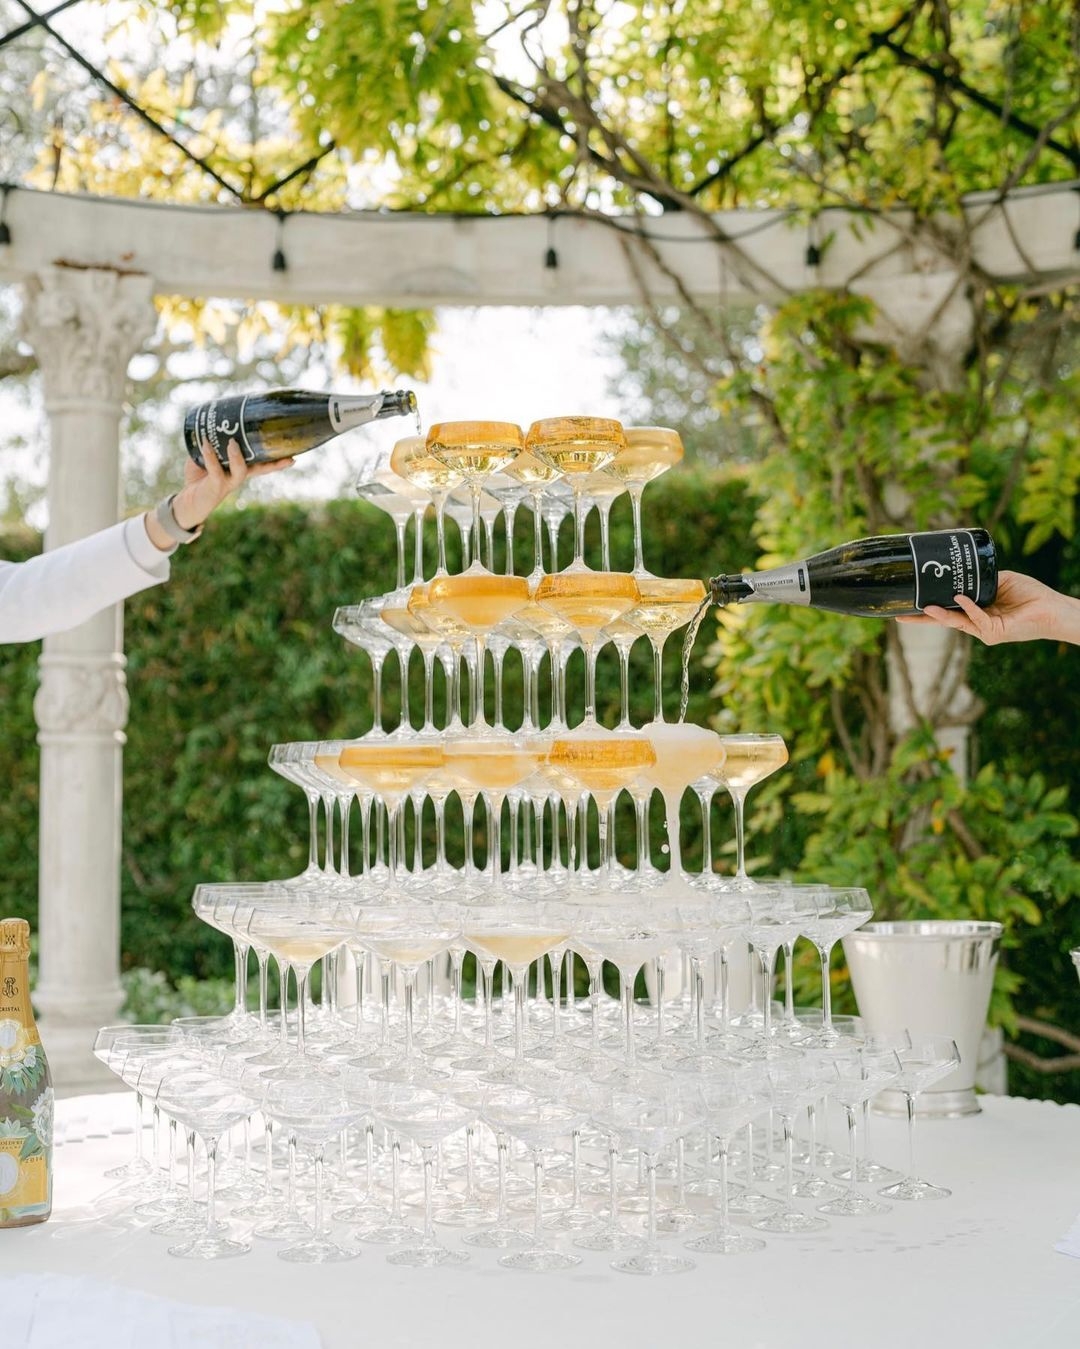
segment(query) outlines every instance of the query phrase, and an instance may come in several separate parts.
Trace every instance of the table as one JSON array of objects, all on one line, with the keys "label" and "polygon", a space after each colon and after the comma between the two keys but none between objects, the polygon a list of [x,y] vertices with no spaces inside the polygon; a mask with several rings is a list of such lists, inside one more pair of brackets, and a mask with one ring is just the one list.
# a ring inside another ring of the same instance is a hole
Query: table
[{"label": "table", "polygon": [[[958,1120],[920,1122],[920,1171],[954,1191],[951,1200],[897,1205],[884,1218],[834,1219],[828,1231],[812,1237],[771,1237],[764,1252],[734,1257],[699,1256],[693,1273],[665,1278],[633,1278],[609,1270],[607,1256],[585,1254],[583,1264],[567,1272],[536,1275],[500,1269],[494,1252],[474,1251],[469,1265],[449,1269],[415,1270],[389,1266],[383,1248],[368,1245],[358,1261],[332,1266],[298,1266],[279,1261],[271,1243],[257,1242],[250,1256],[215,1262],[188,1262],[167,1256],[167,1241],[120,1217],[88,1220],[88,1211],[111,1187],[102,1172],[130,1156],[131,1135],[107,1131],[131,1112],[130,1098],[90,1097],[58,1102],[57,1201],[53,1220],[37,1228],[0,1232],[0,1270],[5,1276],[29,1270],[86,1275],[189,1303],[229,1305],[316,1323],[325,1349],[372,1344],[384,1349],[468,1349],[493,1341],[525,1349],[603,1344],[605,1349],[656,1349],[668,1345],[724,1345],[739,1349],[907,1349],[978,1345],[983,1349],[1048,1349],[1080,1343],[1080,1262],[1052,1249],[1080,1212],[1080,1107],[1005,1097],[983,1097],[983,1113]],[[896,1120],[873,1119],[873,1151],[877,1160],[900,1165],[905,1157],[904,1125]],[[452,1229],[441,1229],[450,1245],[458,1240]]]}]

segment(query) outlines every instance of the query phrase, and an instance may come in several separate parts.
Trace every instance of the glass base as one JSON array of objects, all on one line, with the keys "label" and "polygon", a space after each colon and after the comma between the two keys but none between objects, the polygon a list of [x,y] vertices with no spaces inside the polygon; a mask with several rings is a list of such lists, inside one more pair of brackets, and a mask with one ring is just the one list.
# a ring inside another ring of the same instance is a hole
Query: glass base
[{"label": "glass base", "polygon": [[921,1179],[908,1177],[877,1191],[881,1196],[891,1199],[908,1201],[935,1200],[947,1198],[952,1194],[949,1189],[934,1185]]},{"label": "glass base", "polygon": [[496,1225],[466,1234],[462,1239],[465,1244],[483,1249],[497,1249],[501,1250],[527,1247],[532,1239],[521,1228],[505,1225]]},{"label": "glass base", "polygon": [[346,1261],[358,1258],[361,1253],[359,1249],[343,1246],[327,1238],[312,1242],[286,1248],[277,1252],[278,1258],[295,1263],[325,1263]]},{"label": "glass base", "polygon": [[744,1191],[744,1193],[731,1200],[728,1211],[739,1215],[762,1216],[771,1213],[782,1206],[782,1201],[755,1191]]},{"label": "glass base", "polygon": [[467,1262],[470,1258],[468,1253],[451,1250],[438,1244],[424,1244],[414,1247],[406,1247],[392,1252],[386,1256],[387,1263],[402,1266],[431,1268],[443,1265],[459,1265]]},{"label": "glass base", "polygon": [[799,1198],[826,1200],[839,1197],[843,1192],[841,1187],[820,1176],[815,1174],[806,1177],[795,1184],[791,1191],[792,1197]]},{"label": "glass base", "polygon": [[312,1228],[298,1215],[284,1216],[277,1220],[261,1224],[254,1228],[253,1235],[260,1239],[273,1240],[300,1241],[312,1235]]},{"label": "glass base", "polygon": [[534,1247],[502,1256],[498,1262],[503,1267],[533,1272],[543,1272],[571,1268],[581,1263],[582,1257],[547,1247]]},{"label": "glass base", "polygon": [[[889,1180],[897,1175],[896,1171],[871,1161],[860,1159],[856,1166],[856,1182],[862,1184],[877,1184]],[[851,1182],[851,1169],[848,1165],[833,1172],[835,1179],[845,1182]]]},{"label": "glass base", "polygon": [[168,1248],[168,1254],[179,1258],[200,1259],[217,1259],[234,1257],[248,1253],[251,1249],[251,1243],[214,1235],[204,1234],[188,1242]]},{"label": "glass base", "polygon": [[681,1234],[701,1225],[701,1217],[688,1208],[672,1208],[659,1214],[656,1221],[657,1231],[662,1234]]},{"label": "glass base", "polygon": [[718,1228],[684,1244],[687,1249],[702,1253],[726,1255],[747,1253],[763,1249],[767,1246],[763,1240],[740,1233],[730,1228]]},{"label": "glass base", "polygon": [[889,1211],[889,1207],[863,1195],[847,1192],[842,1196],[819,1206],[818,1211],[830,1216],[853,1217],[885,1213]]},{"label": "glass base", "polygon": [[644,1238],[624,1230],[606,1227],[597,1231],[583,1234],[574,1240],[573,1245],[577,1248],[590,1251],[611,1252],[640,1249],[644,1244]]},{"label": "glass base", "polygon": [[360,1240],[374,1244],[393,1245],[404,1245],[422,1239],[422,1232],[409,1224],[402,1222],[390,1221],[360,1229],[355,1234]]},{"label": "glass base", "polygon": [[828,1227],[827,1221],[823,1218],[803,1213],[796,1210],[784,1210],[757,1220],[751,1224],[754,1229],[777,1234],[801,1234],[824,1230]]},{"label": "glass base", "polygon": [[622,1273],[651,1276],[687,1273],[696,1268],[695,1262],[686,1258],[667,1254],[657,1251],[644,1250],[611,1263],[611,1268]]}]

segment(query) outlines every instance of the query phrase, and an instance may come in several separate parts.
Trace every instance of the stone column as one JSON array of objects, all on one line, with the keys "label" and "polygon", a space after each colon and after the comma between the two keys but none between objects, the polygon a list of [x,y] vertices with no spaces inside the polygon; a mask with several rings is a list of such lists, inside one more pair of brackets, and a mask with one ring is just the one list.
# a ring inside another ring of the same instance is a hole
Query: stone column
[{"label": "stone column", "polygon": [[[36,995],[43,1035],[58,1092],[70,1094],[110,1084],[112,1078],[90,1053],[96,1028],[117,1019],[122,997],[119,980],[122,751],[128,706],[122,649],[122,605],[116,605],[71,631],[45,638],[40,664],[40,683],[34,706],[40,747],[39,907],[40,967]],[[51,442],[46,550],[115,524],[119,514],[119,429],[129,361],[155,327],[151,278],[103,269],[53,266],[26,285],[22,329],[42,368]]]}]

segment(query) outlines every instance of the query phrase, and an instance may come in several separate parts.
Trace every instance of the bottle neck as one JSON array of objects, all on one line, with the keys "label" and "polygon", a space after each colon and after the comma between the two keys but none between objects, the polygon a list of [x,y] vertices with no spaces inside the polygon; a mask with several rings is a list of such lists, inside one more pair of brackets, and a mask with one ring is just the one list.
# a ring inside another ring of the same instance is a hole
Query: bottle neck
[{"label": "bottle neck", "polygon": [[719,606],[742,602],[753,594],[753,588],[743,576],[722,574],[710,579],[709,584],[711,603]]}]

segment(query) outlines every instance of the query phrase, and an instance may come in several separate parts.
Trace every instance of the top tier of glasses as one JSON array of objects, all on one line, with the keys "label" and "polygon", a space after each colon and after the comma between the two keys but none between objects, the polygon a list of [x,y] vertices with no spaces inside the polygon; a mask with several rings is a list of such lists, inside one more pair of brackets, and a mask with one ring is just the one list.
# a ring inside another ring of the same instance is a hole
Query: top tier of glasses
[{"label": "top tier of glasses", "polygon": [[444,523],[447,513],[460,525],[467,568],[482,569],[486,550],[490,557],[493,520],[503,511],[507,520],[507,572],[514,571],[512,528],[516,507],[526,503],[534,517],[533,576],[559,569],[555,557],[544,567],[544,533],[554,554],[559,524],[572,510],[575,522],[574,556],[568,570],[587,570],[583,555],[585,519],[592,508],[600,509],[604,571],[610,570],[607,541],[607,518],[614,500],[625,491],[630,495],[634,517],[634,577],[648,577],[641,549],[640,506],[644,486],[683,458],[683,446],[677,431],[660,427],[627,427],[615,419],[584,416],[564,416],[540,420],[525,429],[514,423],[478,420],[435,423],[425,435],[399,439],[389,456],[377,455],[361,470],[357,492],[391,515],[399,525],[399,587],[403,582],[404,527],[411,516],[421,520],[429,507],[434,507],[438,536],[437,576],[447,574]]}]

